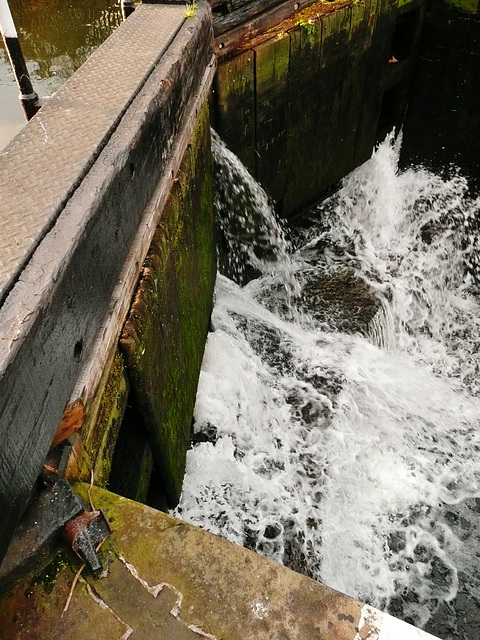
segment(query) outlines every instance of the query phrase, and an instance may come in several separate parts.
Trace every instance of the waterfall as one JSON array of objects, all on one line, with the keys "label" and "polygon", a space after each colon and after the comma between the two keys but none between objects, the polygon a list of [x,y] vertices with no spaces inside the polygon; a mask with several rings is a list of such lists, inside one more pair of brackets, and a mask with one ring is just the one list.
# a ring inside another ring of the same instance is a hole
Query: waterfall
[{"label": "waterfall", "polygon": [[[478,619],[480,598],[480,416],[479,383],[480,311],[477,293],[476,221],[480,202],[469,197],[467,181],[457,175],[446,181],[422,168],[398,169],[399,142],[388,136],[369,161],[345,178],[339,192],[311,210],[288,242],[263,194],[248,188],[248,203],[240,192],[253,179],[215,136],[214,147],[219,182],[217,208],[228,241],[233,244],[230,274],[239,266],[239,283],[218,274],[215,305],[201,373],[194,418],[195,444],[188,453],[186,478],[176,515],[265,555],[326,584],[446,638],[476,638],[475,625],[468,624],[468,615]],[[242,286],[245,264],[254,267],[258,276]],[[252,222],[252,201],[260,197],[256,222]],[[236,218],[240,199],[244,213]]]}]

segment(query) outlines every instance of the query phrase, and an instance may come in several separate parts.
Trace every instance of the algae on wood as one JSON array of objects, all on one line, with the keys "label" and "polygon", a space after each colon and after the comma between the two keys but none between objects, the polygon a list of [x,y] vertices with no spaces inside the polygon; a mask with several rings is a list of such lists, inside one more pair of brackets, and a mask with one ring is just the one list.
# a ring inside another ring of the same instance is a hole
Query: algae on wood
[{"label": "algae on wood", "polygon": [[301,26],[290,33],[290,53],[287,138],[286,147],[286,162],[288,176],[284,206],[286,211],[291,211],[318,196],[318,184],[323,159],[318,150],[320,144],[319,133],[321,129],[317,120],[317,104],[321,97],[323,90],[319,83],[320,58],[322,39],[322,22],[318,20],[307,27]]},{"label": "algae on wood", "polygon": [[87,422],[80,432],[80,437],[93,466],[93,477],[95,484],[105,487],[108,482],[110,474],[113,454],[128,398],[129,384],[126,374],[123,356],[117,348],[110,366],[106,370],[96,395],[89,409]]},{"label": "algae on wood", "polygon": [[285,167],[286,125],[290,39],[287,35],[281,39],[269,41],[257,47],[255,51],[256,91],[256,178],[263,186],[267,188],[270,196],[277,202],[282,201],[285,184]]},{"label": "algae on wood", "polygon": [[254,59],[255,55],[253,51],[248,51],[221,65],[218,69],[214,84],[215,114],[214,127],[230,149],[236,154],[251,173],[255,173],[256,156],[255,151],[255,92]]},{"label": "algae on wood", "polygon": [[[357,142],[362,145],[358,138],[361,128],[362,103],[366,96],[366,84],[372,62],[371,49],[372,37],[375,21],[377,0],[365,0],[365,2],[351,5],[351,21],[346,56],[346,71],[342,90],[340,107],[338,115],[339,127],[339,132],[337,136],[336,163],[336,169],[338,173],[338,179],[347,174],[355,164]],[[371,136],[368,142],[369,150],[367,158],[371,153],[372,147],[375,141],[375,136]],[[379,94],[378,87],[375,93]]]},{"label": "algae on wood", "polygon": [[[221,61],[216,81],[219,108],[218,131],[232,150],[239,156],[277,204],[277,211],[288,218],[318,198],[357,166],[369,158],[379,137],[400,123],[405,111],[407,94],[414,68],[415,54],[423,18],[424,0],[367,0],[360,2],[336,2],[315,2],[306,6],[292,5],[289,16],[263,34],[260,40],[253,32],[240,43],[243,52],[248,45],[251,49],[227,62]],[[243,89],[242,80],[234,84],[235,64],[243,71],[243,61],[254,55],[255,78]],[[248,121],[248,136],[243,112],[234,106],[242,103],[242,93],[246,98],[251,116],[255,104],[255,135],[252,143],[251,120]],[[388,64],[396,44],[407,47],[411,53],[396,64]],[[256,149],[255,172],[248,144]],[[222,50],[225,60],[233,55],[234,49]]]},{"label": "algae on wood", "polygon": [[208,109],[204,108],[198,128],[186,153],[173,191],[155,235],[143,269],[143,274],[120,343],[127,365],[128,373],[136,403],[150,436],[153,453],[169,506],[176,505],[181,491],[198,379],[211,309],[216,268],[211,184],[212,176]]}]

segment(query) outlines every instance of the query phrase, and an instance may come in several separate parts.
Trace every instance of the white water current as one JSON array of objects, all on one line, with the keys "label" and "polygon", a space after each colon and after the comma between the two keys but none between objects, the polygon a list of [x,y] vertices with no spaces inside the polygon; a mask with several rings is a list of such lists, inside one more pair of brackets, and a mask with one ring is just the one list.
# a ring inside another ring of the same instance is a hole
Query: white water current
[{"label": "white water current", "polygon": [[[361,600],[447,638],[480,638],[480,380],[479,375],[480,309],[477,297],[475,223],[480,203],[468,198],[466,181],[457,176],[446,181],[421,168],[398,170],[399,143],[389,137],[366,163],[347,177],[336,194],[311,211],[308,222],[287,242],[264,197],[255,221],[250,209],[238,220],[238,205],[250,207],[254,183],[234,156],[215,137],[214,150],[222,194],[217,206],[228,236],[229,212],[236,211],[236,226],[229,236],[235,263],[249,261],[260,275],[242,287],[220,274],[217,280],[215,306],[200,378],[195,414],[195,444],[189,452],[183,492],[176,515],[255,550]],[[248,227],[246,237],[238,233],[238,226]]]}]

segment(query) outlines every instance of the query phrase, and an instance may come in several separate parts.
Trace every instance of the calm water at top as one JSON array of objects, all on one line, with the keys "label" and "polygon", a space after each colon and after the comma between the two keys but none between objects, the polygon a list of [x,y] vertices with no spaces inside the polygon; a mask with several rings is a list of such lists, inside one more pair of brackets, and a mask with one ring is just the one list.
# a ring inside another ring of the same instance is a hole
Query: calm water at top
[{"label": "calm water at top", "polygon": [[[119,2],[114,0],[83,0],[79,2],[64,0],[8,0],[32,81],[35,89],[41,98],[51,96],[65,81],[112,32],[122,20]],[[0,150],[4,147],[25,124],[25,119],[18,97],[18,91],[3,43],[0,38]]]}]

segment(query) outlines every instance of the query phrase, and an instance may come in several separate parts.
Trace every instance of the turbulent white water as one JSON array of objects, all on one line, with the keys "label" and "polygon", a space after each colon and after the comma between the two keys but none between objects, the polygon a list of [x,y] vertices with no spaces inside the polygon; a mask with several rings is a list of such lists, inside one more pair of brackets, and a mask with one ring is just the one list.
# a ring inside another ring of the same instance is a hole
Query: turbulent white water
[{"label": "turbulent white water", "polygon": [[[480,203],[468,199],[464,179],[445,181],[423,169],[398,170],[398,147],[388,138],[367,163],[347,177],[338,193],[311,212],[311,223],[299,234],[287,257],[287,244],[277,226],[271,246],[280,246],[280,261],[262,269],[251,232],[248,245],[241,249],[263,275],[242,288],[220,274],[217,281],[216,302],[201,374],[195,414],[196,444],[188,454],[187,473],[177,515],[280,561],[333,587],[423,627],[435,611],[455,617],[449,608],[462,592],[472,607],[480,601],[480,524],[480,417],[479,384],[480,310],[476,295],[476,238],[474,226]],[[461,638],[458,620],[451,622],[443,637]],[[235,186],[244,174],[237,160]],[[217,139],[216,162],[223,163]],[[224,177],[232,182],[231,166]],[[219,212],[229,209],[225,198]],[[264,227],[274,223],[262,217]]]}]

